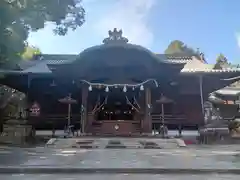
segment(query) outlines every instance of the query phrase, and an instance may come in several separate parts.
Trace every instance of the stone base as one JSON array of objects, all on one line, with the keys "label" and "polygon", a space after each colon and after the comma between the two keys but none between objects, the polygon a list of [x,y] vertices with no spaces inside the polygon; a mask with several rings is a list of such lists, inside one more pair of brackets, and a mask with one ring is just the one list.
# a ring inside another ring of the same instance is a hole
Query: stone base
[{"label": "stone base", "polygon": [[32,130],[32,126],[30,125],[25,124],[24,121],[16,120],[10,120],[6,122],[7,123],[3,125],[3,131],[0,138],[0,143],[15,144],[25,144],[27,140],[27,139],[31,134]]}]

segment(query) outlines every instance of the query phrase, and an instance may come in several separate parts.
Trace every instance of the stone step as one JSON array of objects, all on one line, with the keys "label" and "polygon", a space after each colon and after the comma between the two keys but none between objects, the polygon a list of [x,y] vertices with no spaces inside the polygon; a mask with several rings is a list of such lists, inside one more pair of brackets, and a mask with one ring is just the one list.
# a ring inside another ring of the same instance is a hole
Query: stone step
[{"label": "stone step", "polygon": [[[55,140],[50,140],[54,143],[50,146],[46,146],[48,147],[67,148],[94,149],[96,148],[103,149],[107,148],[118,149],[126,148],[131,149],[174,149],[179,148],[186,147],[185,142],[179,139],[164,139],[134,138],[114,137],[116,138],[107,137],[103,138],[91,137],[86,137],[84,138],[73,138],[65,139],[59,138]],[[89,143],[80,143],[84,141],[89,141]]]}]

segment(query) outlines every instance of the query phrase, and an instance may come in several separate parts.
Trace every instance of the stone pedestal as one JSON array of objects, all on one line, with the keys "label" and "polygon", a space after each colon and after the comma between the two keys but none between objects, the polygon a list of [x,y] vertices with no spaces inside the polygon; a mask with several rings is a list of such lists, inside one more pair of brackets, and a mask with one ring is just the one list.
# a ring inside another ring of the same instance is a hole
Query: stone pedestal
[{"label": "stone pedestal", "polygon": [[236,128],[232,130],[231,131],[230,133],[231,137],[238,138],[240,138],[240,127],[239,127],[237,128]]},{"label": "stone pedestal", "polygon": [[32,127],[31,125],[27,125],[25,120],[8,120],[3,126],[3,133],[1,134],[0,141],[1,143],[16,144],[25,144],[27,140],[27,136],[28,137],[31,135]]}]

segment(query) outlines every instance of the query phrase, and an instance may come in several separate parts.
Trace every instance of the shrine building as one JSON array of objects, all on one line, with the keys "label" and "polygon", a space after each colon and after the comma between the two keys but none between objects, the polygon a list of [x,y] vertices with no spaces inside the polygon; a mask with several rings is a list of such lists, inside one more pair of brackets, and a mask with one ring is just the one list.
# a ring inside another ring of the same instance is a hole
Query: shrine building
[{"label": "shrine building", "polygon": [[214,66],[206,62],[203,54],[157,54],[139,45],[132,44],[128,43],[128,39],[123,37],[121,30],[114,29],[113,31],[109,31],[109,37],[105,38],[102,44],[88,48],[77,55],[51,54],[43,54],[34,57],[34,59],[28,62],[20,62],[18,70],[1,71],[4,75],[1,83],[25,93],[28,100],[27,114],[26,118],[30,124],[34,125],[38,129],[42,129],[53,126],[57,129],[63,129],[67,123],[77,125],[81,124],[82,132],[94,134],[99,134],[122,135],[127,134],[150,133],[155,129],[158,129],[163,124],[171,128],[176,128],[180,126],[186,128],[197,128],[204,124],[204,103],[207,101],[209,93],[216,91],[236,81],[231,79],[232,78],[240,75],[240,68],[214,69]]}]

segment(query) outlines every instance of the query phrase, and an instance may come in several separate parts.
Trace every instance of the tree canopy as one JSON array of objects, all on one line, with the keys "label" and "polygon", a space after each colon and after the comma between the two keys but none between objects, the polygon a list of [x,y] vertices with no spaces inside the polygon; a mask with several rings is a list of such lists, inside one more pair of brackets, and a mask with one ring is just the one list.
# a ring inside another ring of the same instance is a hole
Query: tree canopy
[{"label": "tree canopy", "polygon": [[227,58],[221,53],[217,56],[216,62],[214,66],[215,69],[221,69],[225,67],[229,67],[230,65],[230,63],[229,63]]},{"label": "tree canopy", "polygon": [[10,0],[0,0],[0,23],[1,21],[0,30],[0,65],[7,63],[10,61],[19,60],[21,55],[25,50],[27,43],[26,43],[29,33],[44,28],[47,22],[52,22],[55,26],[54,33],[61,36],[66,34],[70,30],[74,30],[79,27],[84,23],[85,12],[81,4],[81,0]]},{"label": "tree canopy", "polygon": [[[16,64],[21,59],[25,60],[29,60],[36,54],[40,53],[40,49],[28,45],[27,41],[29,33],[44,28],[47,22],[50,22],[55,25],[53,32],[57,35],[63,36],[70,30],[75,30],[83,24],[85,20],[85,12],[81,4],[81,0],[0,0],[0,68],[10,68]],[[17,91],[6,86],[0,85],[0,111],[6,107],[10,102],[19,102],[22,98],[23,94]]]},{"label": "tree canopy", "polygon": [[165,51],[165,54],[182,54],[180,53],[189,54],[197,54],[197,52],[193,49],[187,46],[186,44],[179,40],[175,40],[170,43]]},{"label": "tree canopy", "polygon": [[25,49],[21,56],[23,60],[31,60],[35,54],[36,55],[41,54],[41,52],[39,48],[32,46],[29,46],[25,47]]},{"label": "tree canopy", "polygon": [[217,56],[216,62],[218,63],[219,62],[228,63],[228,61],[226,57],[221,53]]}]

